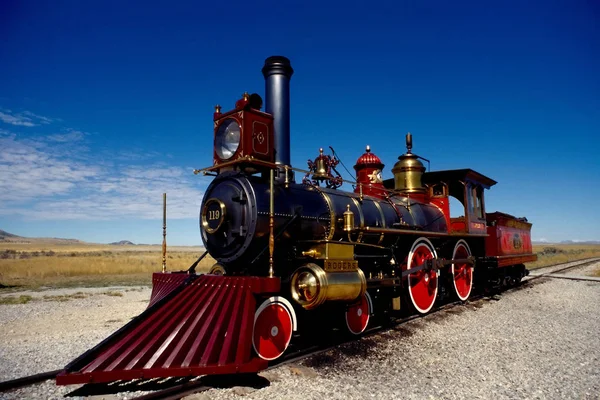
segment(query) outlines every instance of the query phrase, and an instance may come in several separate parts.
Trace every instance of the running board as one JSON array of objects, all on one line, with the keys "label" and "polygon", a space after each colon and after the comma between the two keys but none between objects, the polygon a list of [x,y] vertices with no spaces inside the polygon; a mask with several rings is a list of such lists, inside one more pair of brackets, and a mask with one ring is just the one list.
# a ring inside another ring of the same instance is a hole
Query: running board
[{"label": "running board", "polygon": [[155,274],[153,281],[161,280],[162,290],[157,290],[156,299],[153,292],[152,304],[141,314],[101,343],[66,366],[56,379],[58,385],[105,382],[166,377],[195,376],[210,374],[224,374],[257,372],[267,367],[267,362],[252,352],[252,336],[257,300],[280,291],[280,280],[276,278],[242,277],[184,274],[185,278],[173,278],[174,274]]}]

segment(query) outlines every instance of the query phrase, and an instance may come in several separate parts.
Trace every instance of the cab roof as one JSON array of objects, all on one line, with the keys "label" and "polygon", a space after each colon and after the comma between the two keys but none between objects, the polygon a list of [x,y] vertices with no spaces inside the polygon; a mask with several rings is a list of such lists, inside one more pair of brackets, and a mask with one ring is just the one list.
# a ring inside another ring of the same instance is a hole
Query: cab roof
[{"label": "cab roof", "polygon": [[482,186],[487,189],[496,184],[496,181],[486,176],[471,169],[458,169],[454,170],[447,170],[427,172],[422,175],[422,184],[430,184],[440,182],[444,182],[448,184],[452,182],[462,181],[464,182],[468,181]]}]

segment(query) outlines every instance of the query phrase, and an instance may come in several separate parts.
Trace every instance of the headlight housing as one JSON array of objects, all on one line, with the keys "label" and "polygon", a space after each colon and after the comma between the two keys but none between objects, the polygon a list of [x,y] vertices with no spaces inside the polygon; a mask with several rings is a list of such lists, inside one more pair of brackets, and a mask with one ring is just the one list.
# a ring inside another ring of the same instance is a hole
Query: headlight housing
[{"label": "headlight housing", "polygon": [[232,118],[226,118],[220,125],[215,136],[215,151],[218,157],[222,160],[227,160],[234,156],[240,144],[241,134],[241,130],[237,121]]}]

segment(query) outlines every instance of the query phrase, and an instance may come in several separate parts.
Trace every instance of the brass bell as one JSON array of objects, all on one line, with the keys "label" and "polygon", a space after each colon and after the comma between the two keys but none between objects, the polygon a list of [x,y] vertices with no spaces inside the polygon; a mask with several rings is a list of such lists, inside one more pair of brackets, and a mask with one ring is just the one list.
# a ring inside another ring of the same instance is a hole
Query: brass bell
[{"label": "brass bell", "polygon": [[317,158],[316,161],[316,170],[315,175],[327,176],[327,167],[325,162],[325,158],[323,155],[323,148],[319,149],[320,154]]}]

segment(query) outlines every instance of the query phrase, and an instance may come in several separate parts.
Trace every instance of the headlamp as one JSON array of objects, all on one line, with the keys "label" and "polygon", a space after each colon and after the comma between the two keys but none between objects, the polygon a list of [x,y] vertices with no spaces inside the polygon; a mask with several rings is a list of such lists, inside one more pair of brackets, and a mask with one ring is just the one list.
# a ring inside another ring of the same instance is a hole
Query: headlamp
[{"label": "headlamp", "polygon": [[227,118],[220,124],[215,137],[215,150],[218,157],[222,160],[230,159],[236,152],[239,146],[241,136],[240,127],[237,121],[231,118]]}]

